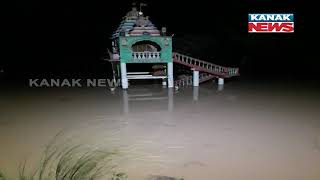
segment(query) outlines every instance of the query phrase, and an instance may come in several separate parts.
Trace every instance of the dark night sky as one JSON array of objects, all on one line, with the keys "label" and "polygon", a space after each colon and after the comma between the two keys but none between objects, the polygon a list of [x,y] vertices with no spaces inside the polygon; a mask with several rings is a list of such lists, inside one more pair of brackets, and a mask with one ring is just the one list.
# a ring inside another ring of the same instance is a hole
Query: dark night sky
[{"label": "dark night sky", "polygon": [[[214,62],[224,65],[237,66],[241,67],[242,75],[255,76],[280,73],[285,76],[300,77],[306,73],[301,73],[301,68],[307,68],[310,74],[315,74],[317,70],[316,50],[307,41],[313,38],[313,33],[307,30],[306,22],[308,21],[306,12],[302,10],[302,5],[290,0],[280,1],[271,0],[255,1],[202,1],[174,1],[155,1],[147,2],[149,6],[144,8],[144,13],[150,17],[154,24],[159,27],[166,26],[169,32],[174,34],[174,48],[180,52],[203,58],[215,57]],[[4,14],[5,43],[7,48],[1,59],[0,66],[4,66],[7,71],[7,76],[22,78],[40,74],[48,75],[61,74],[65,75],[88,74],[95,76],[102,75],[111,69],[107,63],[101,60],[103,52],[111,43],[109,39],[110,35],[117,27],[125,13],[130,10],[132,1],[106,1],[17,1],[8,8]],[[295,13],[295,34],[247,34],[247,18],[249,12],[260,13]]]}]

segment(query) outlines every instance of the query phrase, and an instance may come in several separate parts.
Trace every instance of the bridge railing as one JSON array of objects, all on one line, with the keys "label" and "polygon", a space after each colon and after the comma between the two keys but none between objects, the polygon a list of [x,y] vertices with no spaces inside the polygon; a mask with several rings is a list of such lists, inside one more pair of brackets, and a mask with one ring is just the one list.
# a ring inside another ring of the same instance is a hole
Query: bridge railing
[{"label": "bridge railing", "polygon": [[174,86],[179,87],[183,86],[187,86],[192,85],[193,79],[193,77],[192,76],[188,76],[186,77],[185,77],[181,79],[179,79],[174,81]]},{"label": "bridge railing", "polygon": [[[193,85],[193,76],[187,76],[187,77],[180,79],[176,80],[174,83],[174,85],[180,87],[184,86],[188,86]],[[212,75],[207,73],[200,73],[199,78],[199,83],[202,83],[215,77],[215,76]]]},{"label": "bridge railing", "polygon": [[202,68],[213,73],[225,76],[235,76],[239,75],[239,70],[240,69],[236,68],[225,67],[208,62],[194,58],[181,54],[177,53],[173,53],[173,59],[177,62],[193,67],[197,69]]}]

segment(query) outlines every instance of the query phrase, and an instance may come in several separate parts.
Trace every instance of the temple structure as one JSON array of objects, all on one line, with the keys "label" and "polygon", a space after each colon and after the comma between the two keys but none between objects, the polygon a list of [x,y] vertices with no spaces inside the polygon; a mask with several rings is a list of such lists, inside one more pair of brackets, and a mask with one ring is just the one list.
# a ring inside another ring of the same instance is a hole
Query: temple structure
[{"label": "temple structure", "polygon": [[[167,35],[165,27],[162,27],[160,31],[150,20],[148,16],[144,16],[142,12],[135,7],[132,7],[132,10],[127,13],[120,24],[118,28],[112,35],[112,52],[109,52],[109,57],[107,60],[112,63],[113,74],[115,79],[121,78],[121,85],[123,89],[127,89],[129,85],[127,81],[137,79],[162,79],[162,84],[169,87],[189,85],[197,86],[202,82],[206,81],[213,78],[218,78],[219,85],[224,83],[223,79],[226,78],[239,75],[239,69],[224,67],[183,55],[178,53],[174,53],[172,47],[172,36]],[[159,73],[154,73],[146,71],[140,72],[127,72],[127,65],[133,63],[152,63],[165,69]],[[193,76],[174,81],[173,70],[173,62],[181,64],[193,71]]]}]

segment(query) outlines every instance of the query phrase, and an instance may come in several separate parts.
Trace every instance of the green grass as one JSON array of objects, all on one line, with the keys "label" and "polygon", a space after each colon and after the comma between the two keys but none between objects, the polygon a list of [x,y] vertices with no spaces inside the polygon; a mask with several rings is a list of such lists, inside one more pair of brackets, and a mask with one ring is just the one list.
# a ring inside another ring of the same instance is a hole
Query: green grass
[{"label": "green grass", "polygon": [[[18,180],[92,180],[99,179],[103,177],[103,179],[118,180],[126,180],[128,176],[124,173],[116,173],[116,165],[112,164],[113,157],[117,155],[117,152],[111,152],[107,151],[95,150],[83,152],[80,146],[76,146],[70,148],[64,149],[60,151],[55,150],[46,152],[42,160],[39,168],[35,172],[30,175],[26,175],[25,170],[26,166],[25,162],[19,169],[19,173]],[[2,173],[0,171],[0,180],[11,180]]]},{"label": "green grass", "polygon": [[[102,148],[94,149],[86,147],[82,145],[71,145],[68,143],[57,143],[57,139],[62,134],[58,134],[51,142],[49,142],[45,149],[38,167],[29,174],[26,173],[27,165],[27,161],[23,161],[18,168],[19,173],[17,178],[10,178],[8,177],[0,171],[0,180],[102,180],[128,180],[127,174],[117,170],[117,163],[116,159],[123,154],[117,150],[107,150]],[[183,180],[183,178],[178,178],[163,176],[151,176],[149,180]]]},{"label": "green grass", "polygon": [[7,180],[7,179],[3,173],[1,171],[0,173],[0,180]]},{"label": "green grass", "polygon": [[56,140],[59,135],[57,135],[47,146],[43,154],[43,156],[39,164],[39,168],[35,170],[30,174],[26,175],[26,166],[27,162],[25,161],[18,167],[19,173],[18,177],[14,179],[10,179],[6,176],[0,171],[0,180],[69,180],[94,180],[98,179],[115,180],[126,180],[128,176],[124,173],[117,173],[116,167],[117,167],[115,162],[113,162],[120,154],[120,152],[115,150],[109,151],[111,150],[97,149],[87,148],[81,145],[71,146],[67,144],[57,144]]},{"label": "green grass", "polygon": [[127,180],[128,178],[127,174],[123,173],[113,173],[110,179],[111,180]]}]

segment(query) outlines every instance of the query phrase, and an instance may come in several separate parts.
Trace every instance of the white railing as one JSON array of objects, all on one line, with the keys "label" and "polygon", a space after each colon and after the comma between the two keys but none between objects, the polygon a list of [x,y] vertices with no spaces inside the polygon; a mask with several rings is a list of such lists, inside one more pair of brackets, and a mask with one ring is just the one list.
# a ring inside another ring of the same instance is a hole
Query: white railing
[{"label": "white railing", "polygon": [[233,68],[220,66],[212,63],[197,59],[181,54],[177,53],[173,53],[173,58],[174,62],[176,62],[190,67],[199,69],[201,72],[201,70],[205,70],[207,72],[223,76],[227,76],[229,77],[234,76],[238,76],[239,75],[238,68]]},{"label": "white railing", "polygon": [[132,53],[132,57],[134,60],[145,59],[160,59],[160,52],[134,52]]}]

